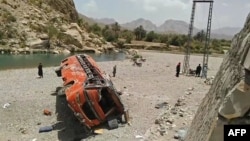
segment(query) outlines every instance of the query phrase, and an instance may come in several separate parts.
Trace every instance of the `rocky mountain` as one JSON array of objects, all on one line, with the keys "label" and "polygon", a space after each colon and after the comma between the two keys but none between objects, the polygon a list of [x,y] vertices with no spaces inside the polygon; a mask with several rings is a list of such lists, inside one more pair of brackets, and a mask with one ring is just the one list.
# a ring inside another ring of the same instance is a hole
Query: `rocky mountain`
[{"label": "rocky mountain", "polygon": [[[171,20],[166,20],[164,23],[159,26],[157,26],[150,21],[141,18],[124,24],[121,24],[122,27],[132,30],[141,25],[143,26],[145,30],[150,31],[155,31],[159,33],[170,33],[183,34],[187,34],[188,32],[189,27],[189,23],[179,20],[175,20],[169,19]],[[237,33],[238,33],[240,28],[229,27],[225,27],[225,28],[216,29],[211,31],[211,38],[224,39],[232,39],[233,36]],[[193,34],[195,34],[200,31],[202,30],[195,27],[194,26]],[[205,28],[204,30],[206,30]]]},{"label": "rocky mountain", "polygon": [[224,28],[220,28],[212,30],[211,32],[215,34],[232,35],[234,35],[238,33],[239,31],[240,33],[241,28],[237,27],[222,27]]},{"label": "rocky mountain", "polygon": [[156,31],[157,27],[157,26],[150,21],[148,20],[146,20],[142,18],[138,19],[124,24],[121,24],[121,26],[130,30],[134,30],[135,28],[140,26],[141,24],[145,30],[150,31]]},{"label": "rocky mountain", "polygon": [[24,53],[39,52],[50,51],[54,53],[76,51],[80,51],[101,52],[108,48],[114,47],[109,43],[105,42],[105,40],[92,33],[88,33],[84,28],[84,24],[79,21],[79,17],[74,4],[73,0],[0,0],[0,50],[3,54],[4,52],[15,53]]},{"label": "rocky mountain", "polygon": [[[189,24],[183,21],[178,20],[174,20],[170,19],[172,20],[167,20],[161,25],[157,28],[157,31],[160,32],[167,33],[172,32],[170,33],[186,34],[188,33],[189,25]],[[194,26],[193,33],[198,33],[196,32],[201,31],[195,27]]]}]

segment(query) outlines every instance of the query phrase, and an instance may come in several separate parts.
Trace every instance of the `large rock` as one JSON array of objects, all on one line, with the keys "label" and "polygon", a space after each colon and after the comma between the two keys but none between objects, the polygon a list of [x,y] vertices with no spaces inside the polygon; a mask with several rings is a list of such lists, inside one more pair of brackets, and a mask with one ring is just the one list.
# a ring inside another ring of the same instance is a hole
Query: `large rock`
[{"label": "large rock", "polygon": [[35,39],[31,39],[27,41],[26,44],[28,46],[32,48],[36,48],[34,49],[39,48],[48,48],[49,46],[49,41],[47,40]]},{"label": "large rock", "polygon": [[[231,119],[241,117],[243,117],[250,108],[250,86],[244,86],[244,81],[241,81],[241,83],[237,84],[230,93],[226,96],[223,102],[223,103],[219,109],[219,114],[226,118],[230,120]],[[248,89],[245,88],[249,87],[248,88]]]},{"label": "large rock", "polygon": [[79,31],[75,29],[69,29],[64,33],[70,35],[71,36],[77,40],[81,45],[82,43],[82,39],[81,35]]}]

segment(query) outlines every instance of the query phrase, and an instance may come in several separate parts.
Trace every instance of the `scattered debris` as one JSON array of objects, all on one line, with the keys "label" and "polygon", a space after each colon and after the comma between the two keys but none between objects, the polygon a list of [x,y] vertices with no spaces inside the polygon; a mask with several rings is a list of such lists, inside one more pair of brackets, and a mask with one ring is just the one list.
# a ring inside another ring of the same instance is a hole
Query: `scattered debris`
[{"label": "scattered debris", "polygon": [[49,132],[53,130],[53,126],[43,126],[45,127],[41,127],[39,130],[39,133],[45,132]]},{"label": "scattered debris", "polygon": [[143,136],[139,135],[136,135],[135,138],[138,139],[143,139]]},{"label": "scattered debris", "polygon": [[95,129],[94,132],[96,134],[103,134],[103,129]]},{"label": "scattered debris", "polygon": [[47,109],[44,109],[43,114],[49,116],[51,116],[52,112]]},{"label": "scattered debris", "polygon": [[157,104],[156,103],[155,108],[158,109],[168,106],[168,103],[167,102],[163,102],[159,104]]},{"label": "scattered debris", "polygon": [[196,70],[194,69],[189,69],[189,76],[195,76],[196,74]]},{"label": "scattered debris", "polygon": [[175,105],[176,106],[182,106],[186,104],[184,101],[185,100],[182,96],[180,99],[179,97]]},{"label": "scattered debris", "polygon": [[194,87],[189,88],[186,90],[190,91],[193,91],[194,89]]},{"label": "scattered debris", "polygon": [[3,106],[4,109],[9,107],[10,105],[10,103],[5,103]]},{"label": "scattered debris", "polygon": [[191,95],[193,93],[189,91],[186,91],[185,94],[187,95]]},{"label": "scattered debris", "polygon": [[183,141],[187,133],[187,130],[181,129],[182,130],[178,130],[178,131],[174,136],[175,139],[179,139],[179,140]]},{"label": "scattered debris", "polygon": [[19,131],[23,134],[27,134],[28,133],[26,129],[24,128],[20,128]]},{"label": "scattered debris", "polygon": [[158,119],[156,119],[155,122],[155,124],[160,124],[160,120]]},{"label": "scattered debris", "polygon": [[166,133],[167,135],[167,132],[165,128],[163,127],[162,127],[159,129],[158,130],[161,136],[165,135]]},{"label": "scattered debris", "polygon": [[213,76],[206,78],[207,79],[203,82],[208,85],[212,85],[214,78],[214,76]]}]

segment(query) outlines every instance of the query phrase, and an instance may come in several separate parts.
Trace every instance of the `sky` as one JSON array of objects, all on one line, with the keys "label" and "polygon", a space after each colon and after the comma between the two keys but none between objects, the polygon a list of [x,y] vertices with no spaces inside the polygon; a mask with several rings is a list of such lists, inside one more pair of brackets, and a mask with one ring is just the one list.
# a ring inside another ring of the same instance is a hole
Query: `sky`
[{"label": "sky", "polygon": [[[182,20],[190,23],[191,12],[192,8],[192,0],[74,0],[75,6],[78,12],[92,18],[112,18],[116,20],[120,24],[128,22],[135,20],[139,18],[143,18],[151,21],[158,26],[164,23],[167,19]],[[250,0],[214,0],[213,7],[212,25],[212,29],[220,28],[225,27],[238,27],[242,28],[247,16],[250,12]],[[194,26],[200,28],[206,28],[207,24],[208,16],[209,3],[197,3],[195,13]]]}]

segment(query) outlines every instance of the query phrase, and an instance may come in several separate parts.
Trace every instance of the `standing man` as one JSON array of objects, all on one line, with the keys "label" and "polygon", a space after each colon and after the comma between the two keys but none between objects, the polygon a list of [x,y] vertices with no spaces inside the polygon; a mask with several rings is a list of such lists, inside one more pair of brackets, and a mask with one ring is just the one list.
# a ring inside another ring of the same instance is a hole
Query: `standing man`
[{"label": "standing man", "polygon": [[179,62],[176,67],[176,77],[179,77],[180,69],[181,65],[180,67],[181,63]]},{"label": "standing man", "polygon": [[116,64],[113,68],[113,77],[115,77],[116,73]]},{"label": "standing man", "polygon": [[201,65],[199,64],[196,69],[196,76],[200,77],[201,67]]},{"label": "standing man", "polygon": [[207,78],[207,68],[208,70],[207,64],[204,64],[202,72],[202,78]]},{"label": "standing man", "polygon": [[38,68],[38,74],[39,78],[43,78],[43,71],[42,66],[43,68],[42,63],[39,63]]}]

